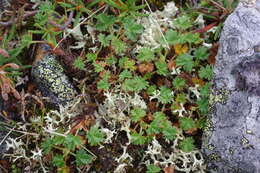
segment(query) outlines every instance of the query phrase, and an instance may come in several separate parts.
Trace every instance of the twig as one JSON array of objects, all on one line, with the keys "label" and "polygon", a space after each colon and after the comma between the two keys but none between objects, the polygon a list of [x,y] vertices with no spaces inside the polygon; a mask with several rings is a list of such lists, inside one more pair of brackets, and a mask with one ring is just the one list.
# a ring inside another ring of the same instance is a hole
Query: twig
[{"label": "twig", "polygon": [[1,170],[1,169],[6,173],[8,173],[8,169],[7,171],[3,166],[0,165],[0,169],[1,167],[0,172]]},{"label": "twig", "polygon": [[[166,44],[168,49],[170,49],[170,47],[164,35],[158,22],[157,23],[157,19],[156,21],[153,17],[151,17],[152,21],[157,25],[159,31],[162,36],[164,41],[165,41]],[[145,0],[145,4],[146,3],[148,8],[150,12],[151,14],[152,12],[152,11],[148,2],[146,1],[148,0]]]},{"label": "twig", "polygon": [[62,41],[66,39],[66,37],[76,30],[77,26],[78,27],[89,19],[104,8],[106,6],[103,6],[101,7],[86,18],[81,22],[74,27],[71,31],[66,34],[65,35],[57,44],[54,48],[53,50],[54,50],[60,45]]},{"label": "twig", "polygon": [[0,147],[2,144],[11,133],[13,130],[14,132],[14,128],[16,127],[13,127],[6,135],[2,140],[0,143]]},{"label": "twig", "polygon": [[[1,22],[0,20],[0,25],[3,26],[5,26],[6,27],[11,25],[17,22],[19,20],[16,18],[12,17],[9,21],[5,22]],[[25,19],[31,16],[33,16],[39,11],[37,10],[33,11],[29,11],[25,12],[24,16],[21,18]]]},{"label": "twig", "polygon": [[218,8],[222,9],[223,11],[227,11],[227,9],[222,6],[218,3],[212,0],[208,0]]},{"label": "twig", "polygon": [[68,20],[62,25],[56,23],[55,21],[51,20],[48,22],[61,30],[65,30],[72,21],[74,13],[74,11],[71,11],[69,15]]},{"label": "twig", "polygon": [[[45,132],[47,132],[54,135],[60,136],[67,137],[67,136],[61,133],[56,132],[48,130],[49,129],[44,128]],[[88,152],[93,155],[96,160],[97,156],[85,147],[81,144],[80,146]]]},{"label": "twig", "polygon": [[27,132],[18,130],[13,129],[15,128],[12,129],[8,127],[6,127],[6,128],[15,132],[22,133],[28,135],[35,136],[39,136],[39,134]]}]

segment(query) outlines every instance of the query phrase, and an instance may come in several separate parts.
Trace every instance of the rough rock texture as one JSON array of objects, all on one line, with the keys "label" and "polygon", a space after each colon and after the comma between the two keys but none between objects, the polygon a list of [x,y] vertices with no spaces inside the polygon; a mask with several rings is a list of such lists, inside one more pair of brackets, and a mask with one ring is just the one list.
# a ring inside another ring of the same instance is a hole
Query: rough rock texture
[{"label": "rough rock texture", "polygon": [[240,3],[236,9],[227,19],[224,26],[220,40],[220,46],[217,57],[217,61],[214,72],[215,74],[212,98],[212,112],[209,119],[208,126],[204,134],[202,151],[205,155],[208,161],[208,169],[210,173],[260,173],[260,45],[260,0],[256,0],[256,3]]},{"label": "rough rock texture", "polygon": [[36,58],[33,65],[31,73],[33,79],[36,84],[41,91],[43,95],[50,98],[50,102],[53,106],[58,108],[60,104],[64,106],[69,103],[77,94],[77,92],[68,78],[65,74],[63,68],[56,59],[56,58],[50,51],[51,48],[47,45],[43,44],[38,47],[36,54]]},{"label": "rough rock texture", "polygon": [[[3,158],[3,155],[6,151],[6,145],[5,141],[3,141],[3,142],[0,146],[0,159]],[[3,129],[0,128],[0,143],[3,139],[4,140],[5,136],[9,133],[8,132],[3,130]],[[1,173],[1,168],[0,171]]]}]

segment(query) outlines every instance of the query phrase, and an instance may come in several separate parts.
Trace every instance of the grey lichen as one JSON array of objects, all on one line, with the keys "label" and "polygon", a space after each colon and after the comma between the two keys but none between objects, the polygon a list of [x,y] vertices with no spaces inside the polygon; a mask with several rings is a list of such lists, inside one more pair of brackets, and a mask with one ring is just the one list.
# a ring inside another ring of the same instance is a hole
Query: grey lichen
[{"label": "grey lichen", "polygon": [[232,71],[232,73],[234,76],[236,80],[236,86],[239,90],[247,92],[251,95],[253,95],[260,96],[260,55],[259,53],[255,53],[253,56],[246,58],[241,62],[237,65],[236,65]]},{"label": "grey lichen", "polygon": [[59,106],[59,104],[65,105],[66,104],[73,100],[73,98],[77,95],[77,91],[69,80],[67,76],[65,75],[63,67],[60,64],[56,59],[56,58],[53,54],[48,51],[49,47],[46,45],[40,45],[38,49],[36,59],[33,65],[31,73],[33,79],[44,96],[48,97],[50,98],[50,102],[56,106]]}]

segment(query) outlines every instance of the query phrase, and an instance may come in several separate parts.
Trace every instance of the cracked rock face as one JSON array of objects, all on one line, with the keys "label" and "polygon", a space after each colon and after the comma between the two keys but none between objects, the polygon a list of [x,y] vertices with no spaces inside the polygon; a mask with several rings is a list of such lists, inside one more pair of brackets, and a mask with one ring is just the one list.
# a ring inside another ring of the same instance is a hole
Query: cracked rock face
[{"label": "cracked rock face", "polygon": [[226,20],[220,39],[220,46],[217,57],[217,61],[214,72],[215,73],[212,97],[213,103],[211,113],[209,116],[207,128],[204,133],[202,151],[207,159],[208,165],[208,169],[210,173],[260,173],[260,0],[256,0],[255,4],[249,4],[240,3],[236,9]]}]

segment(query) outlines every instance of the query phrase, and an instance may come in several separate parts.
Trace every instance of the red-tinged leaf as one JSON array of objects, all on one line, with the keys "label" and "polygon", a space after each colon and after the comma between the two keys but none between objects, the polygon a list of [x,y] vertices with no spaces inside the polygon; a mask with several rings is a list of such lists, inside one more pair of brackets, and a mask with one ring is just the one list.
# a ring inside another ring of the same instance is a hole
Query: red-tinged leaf
[{"label": "red-tinged leaf", "polygon": [[16,99],[20,100],[21,98],[21,97],[18,91],[13,88],[11,88],[13,94]]},{"label": "red-tinged leaf", "polygon": [[202,86],[206,83],[204,81],[196,77],[193,77],[192,80],[193,84],[197,84],[201,86]]},{"label": "red-tinged leaf", "polygon": [[0,48],[0,54],[5,57],[9,58],[10,56],[6,50]]},{"label": "red-tinged leaf", "polygon": [[213,44],[213,45],[210,49],[210,54],[208,58],[208,63],[214,65],[215,65],[216,61],[216,58],[215,58],[217,54],[219,45],[220,44],[217,43]]},{"label": "red-tinged leaf", "polygon": [[198,29],[194,31],[193,32],[193,33],[197,33],[195,32],[200,33],[205,33],[206,32],[218,24],[218,22],[214,22],[208,25],[203,28]]},{"label": "red-tinged leaf", "polygon": [[144,64],[140,64],[138,67],[139,72],[143,74],[148,72],[152,72],[154,70],[154,66],[153,63],[142,63]]},{"label": "red-tinged leaf", "polygon": [[172,70],[176,68],[176,65],[175,61],[171,59],[172,60],[169,60],[167,65],[169,70],[171,71]]},{"label": "red-tinged leaf", "polygon": [[2,92],[7,93],[7,94],[11,92],[10,85],[9,83],[3,83],[1,90],[2,88]]},{"label": "red-tinged leaf", "polygon": [[66,55],[64,51],[62,49],[58,48],[54,49],[53,49],[52,53],[59,56],[63,56]]},{"label": "red-tinged leaf", "polygon": [[18,65],[14,63],[9,63],[7,64],[6,64],[1,67],[0,68],[2,69],[6,69],[4,68],[8,67],[16,69],[19,69],[19,65]]}]

